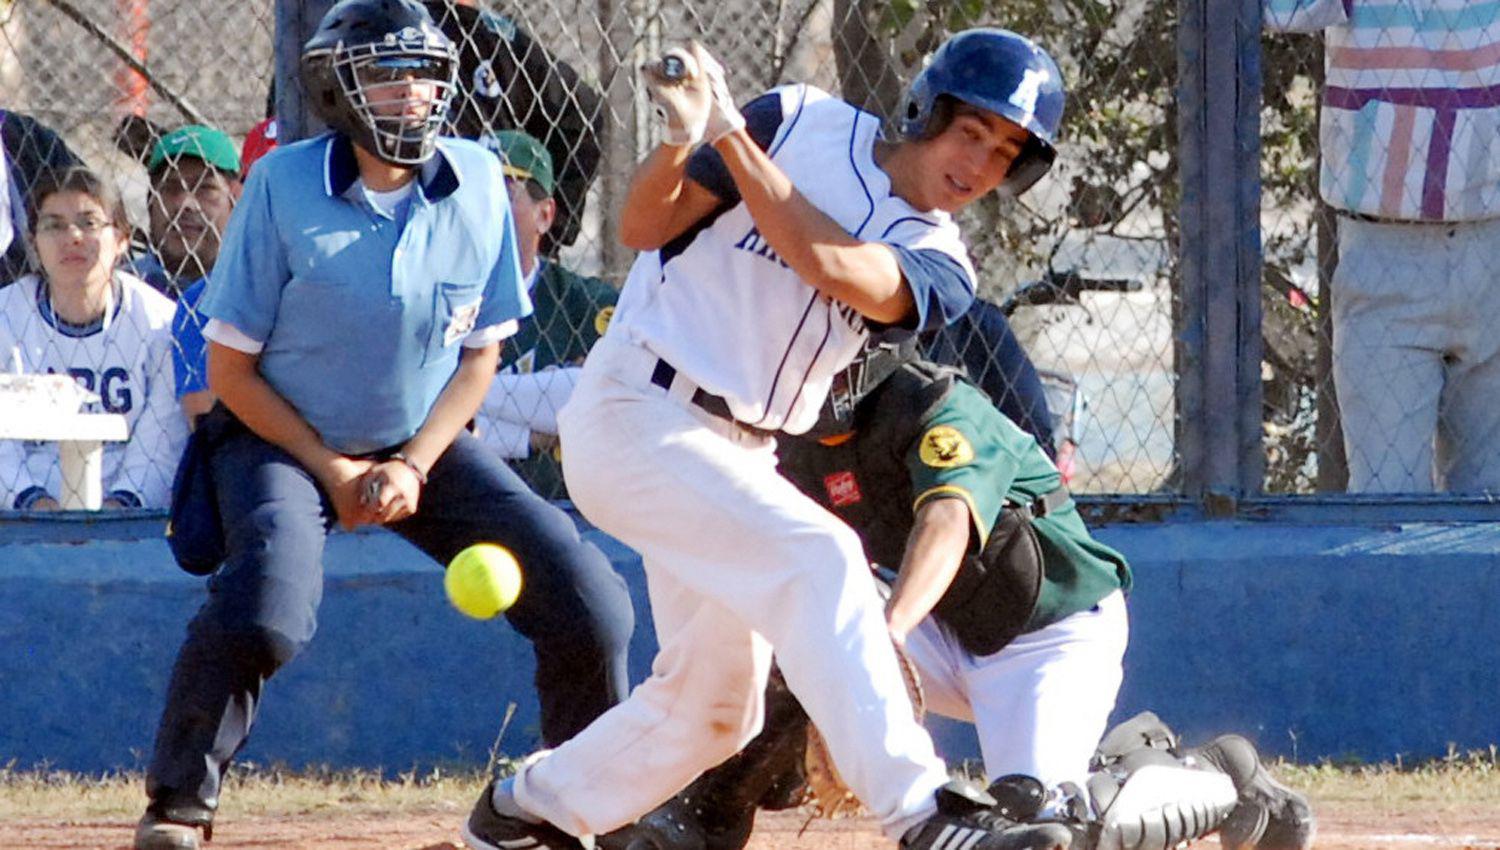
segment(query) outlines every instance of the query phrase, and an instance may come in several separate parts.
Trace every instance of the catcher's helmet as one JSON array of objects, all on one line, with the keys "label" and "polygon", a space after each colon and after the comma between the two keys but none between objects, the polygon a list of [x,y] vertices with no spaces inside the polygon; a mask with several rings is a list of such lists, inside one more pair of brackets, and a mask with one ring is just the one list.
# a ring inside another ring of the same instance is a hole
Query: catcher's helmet
[{"label": "catcher's helmet", "polygon": [[978,28],[958,32],[941,45],[909,86],[902,102],[900,129],[904,137],[918,140],[941,128],[933,127],[934,112],[940,98],[948,97],[1001,116],[1029,131],[1028,143],[1012,163],[1000,190],[1018,196],[1046,174],[1055,159],[1055,143],[1066,99],[1061,73],[1052,58],[1029,38],[1000,28]]},{"label": "catcher's helmet", "polygon": [[[418,165],[434,153],[436,138],[444,123],[456,86],[457,50],[417,0],[341,0],[329,10],[302,50],[301,79],[311,99],[314,112],[331,127],[349,136],[356,144],[385,161],[396,165]],[[378,97],[380,88],[411,78],[430,84],[432,95],[414,103],[411,96],[399,101]]]}]

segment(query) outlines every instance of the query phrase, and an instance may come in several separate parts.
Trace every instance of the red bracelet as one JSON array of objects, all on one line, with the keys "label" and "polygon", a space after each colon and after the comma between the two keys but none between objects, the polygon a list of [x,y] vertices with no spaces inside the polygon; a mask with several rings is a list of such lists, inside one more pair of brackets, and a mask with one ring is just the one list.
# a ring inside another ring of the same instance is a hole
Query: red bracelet
[{"label": "red bracelet", "polygon": [[390,460],[397,460],[405,464],[416,476],[420,484],[425,486],[428,482],[427,475],[410,459],[403,452],[399,451],[394,453],[390,456]]}]

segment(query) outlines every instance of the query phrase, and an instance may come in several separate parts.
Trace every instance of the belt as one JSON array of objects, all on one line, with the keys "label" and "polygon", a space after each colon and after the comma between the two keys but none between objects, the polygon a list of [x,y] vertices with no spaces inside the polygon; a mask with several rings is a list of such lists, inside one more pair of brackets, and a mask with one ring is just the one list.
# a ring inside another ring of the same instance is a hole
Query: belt
[{"label": "belt", "polygon": [[1059,487],[1038,497],[1027,504],[1021,505],[1008,502],[1009,506],[1023,515],[1029,520],[1035,520],[1062,509],[1070,502],[1071,496],[1066,487]]},{"label": "belt", "polygon": [[1340,210],[1338,214],[1343,217],[1363,222],[1387,225],[1452,226],[1465,222],[1458,222],[1394,218],[1349,211]]},{"label": "belt", "polygon": [[[692,404],[713,416],[727,421],[753,434],[764,437],[774,437],[776,432],[751,425],[735,418],[726,399],[721,396],[709,393],[700,387],[695,387],[690,400]],[[678,374],[678,370],[664,360],[658,358],[650,379],[652,384],[669,391]]]}]

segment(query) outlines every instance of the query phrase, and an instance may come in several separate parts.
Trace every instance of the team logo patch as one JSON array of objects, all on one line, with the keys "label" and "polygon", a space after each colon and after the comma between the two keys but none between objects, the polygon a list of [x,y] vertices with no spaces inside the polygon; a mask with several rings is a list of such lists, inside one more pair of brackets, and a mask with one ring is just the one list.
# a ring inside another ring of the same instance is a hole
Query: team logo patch
[{"label": "team logo patch", "polygon": [[919,447],[919,457],[924,464],[937,468],[946,468],[964,465],[973,461],[974,453],[971,445],[965,436],[955,428],[945,425],[938,425],[926,432],[921,439]]},{"label": "team logo patch", "polygon": [[454,308],[452,317],[444,333],[444,348],[462,339],[474,330],[481,303],[477,300],[471,304]]},{"label": "team logo patch", "polygon": [[857,481],[852,471],[839,471],[824,477],[825,488],[831,504],[835,507],[843,507],[855,504],[863,500]]},{"label": "team logo patch", "polygon": [[501,84],[489,62],[482,62],[475,67],[472,78],[472,92],[487,99],[498,99],[503,93]]},{"label": "team logo patch", "polygon": [[594,327],[597,333],[601,335],[605,334],[608,327],[613,318],[615,310],[615,306],[606,306],[597,313],[594,322]]}]

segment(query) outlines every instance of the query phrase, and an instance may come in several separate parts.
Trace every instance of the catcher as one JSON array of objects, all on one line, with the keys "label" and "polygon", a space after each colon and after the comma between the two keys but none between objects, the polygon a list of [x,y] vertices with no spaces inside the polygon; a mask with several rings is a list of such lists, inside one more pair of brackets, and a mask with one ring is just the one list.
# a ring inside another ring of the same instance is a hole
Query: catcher
[{"label": "catcher", "polygon": [[[1076,847],[1168,848],[1219,829],[1225,848],[1307,848],[1314,823],[1304,799],[1272,780],[1245,739],[1230,734],[1196,750],[1183,749],[1171,731],[1147,713],[1102,736],[1121,681],[1127,630],[1124,597],[1132,579],[1124,557],[1091,537],[1052,464],[1033,438],[999,413],[986,396],[955,371],[916,359],[903,349],[874,347],[839,377],[817,427],[805,438],[782,438],[781,471],[815,500],[856,528],[873,563],[899,566],[885,610],[891,635],[917,668],[927,709],[976,723],[992,796],[1014,820],[1056,820],[1073,827]],[[765,732],[735,758],[705,775],[682,795],[605,844],[632,850],[728,850],[745,846],[757,807],[782,808],[799,803],[801,757],[809,735],[805,716],[772,680]],[[807,775],[825,812],[840,792],[818,787],[818,769]]]}]

